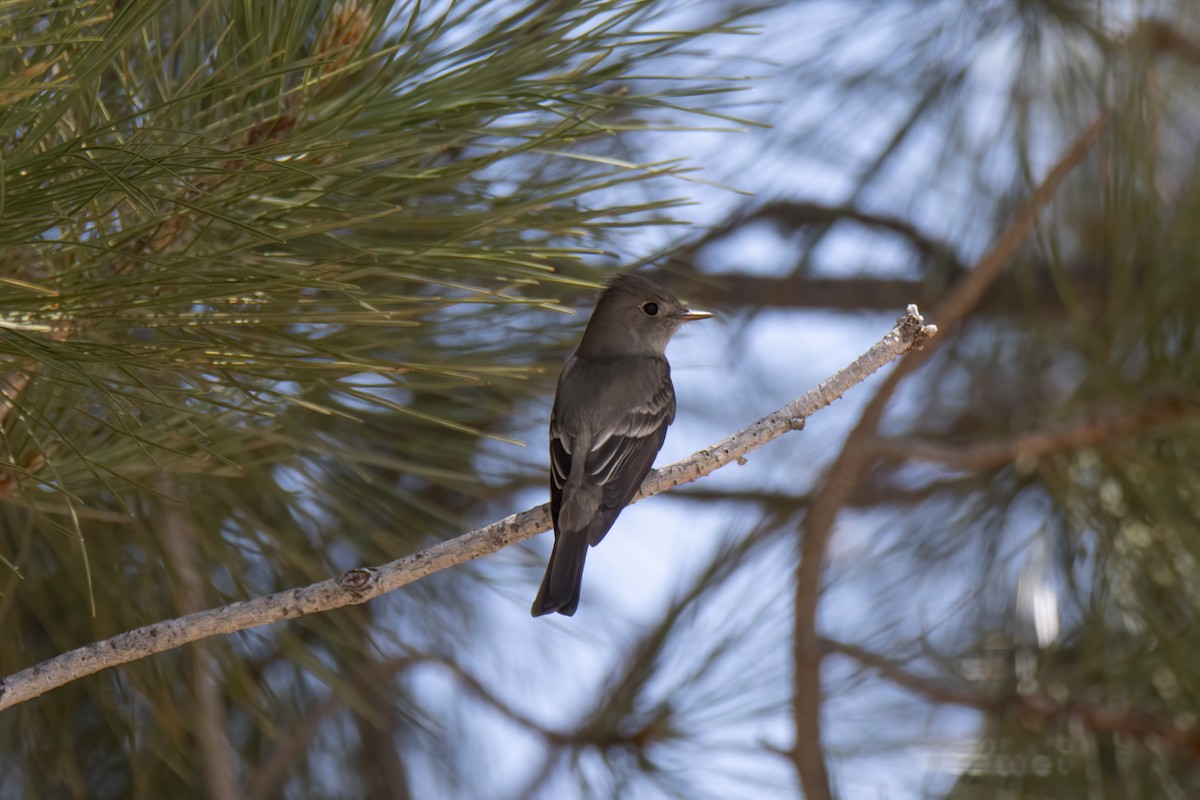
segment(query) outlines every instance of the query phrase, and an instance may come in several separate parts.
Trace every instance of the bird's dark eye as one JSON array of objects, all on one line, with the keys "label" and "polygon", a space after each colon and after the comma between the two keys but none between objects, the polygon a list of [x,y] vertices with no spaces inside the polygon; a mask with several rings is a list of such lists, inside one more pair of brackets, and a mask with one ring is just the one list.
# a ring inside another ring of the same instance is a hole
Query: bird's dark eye
[{"label": "bird's dark eye", "polygon": [[659,311],[659,306],[653,302],[648,302],[642,305],[642,310],[649,316],[656,316]]}]

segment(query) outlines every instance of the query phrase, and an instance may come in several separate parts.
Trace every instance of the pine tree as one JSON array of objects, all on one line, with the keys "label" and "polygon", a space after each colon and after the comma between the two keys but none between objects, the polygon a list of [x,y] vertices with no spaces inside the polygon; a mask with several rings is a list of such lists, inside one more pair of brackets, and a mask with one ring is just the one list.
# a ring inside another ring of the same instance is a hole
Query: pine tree
[{"label": "pine tree", "polygon": [[[546,392],[565,340],[561,300],[587,295],[623,229],[670,223],[682,165],[621,158],[658,127],[700,124],[687,108],[733,85],[703,78],[665,82],[638,77],[679,67],[702,34],[736,33],[729,19],[668,26],[669,4],[639,0],[573,3],[185,2],[16,2],[0,4],[0,323],[3,531],[0,535],[0,673],[8,674],[71,648],[142,624],[324,578],[348,567],[384,561],[462,529],[499,490],[481,479],[477,458],[485,437],[507,437],[514,407]],[[456,704],[417,693],[412,674],[431,665],[452,669],[471,646],[473,577],[465,572],[418,587],[391,606],[349,610],[175,652],[68,686],[8,713],[0,725],[0,797],[64,797],[407,796],[423,786],[463,794],[472,756],[439,740],[436,720]],[[650,181],[642,200],[623,189]]]}]

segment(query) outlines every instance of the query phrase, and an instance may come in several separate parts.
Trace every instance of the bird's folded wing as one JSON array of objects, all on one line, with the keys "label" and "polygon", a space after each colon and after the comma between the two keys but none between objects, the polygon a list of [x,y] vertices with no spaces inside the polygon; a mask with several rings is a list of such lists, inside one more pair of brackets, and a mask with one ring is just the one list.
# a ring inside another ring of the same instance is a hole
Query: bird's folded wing
[{"label": "bird's folded wing", "polygon": [[586,480],[593,486],[602,489],[602,503],[598,523],[589,528],[589,543],[595,545],[603,538],[621,510],[628,504],[642,483],[664,441],[667,428],[674,418],[675,400],[672,386],[668,379],[651,398],[623,414],[605,431],[606,435],[594,444],[586,458]]}]

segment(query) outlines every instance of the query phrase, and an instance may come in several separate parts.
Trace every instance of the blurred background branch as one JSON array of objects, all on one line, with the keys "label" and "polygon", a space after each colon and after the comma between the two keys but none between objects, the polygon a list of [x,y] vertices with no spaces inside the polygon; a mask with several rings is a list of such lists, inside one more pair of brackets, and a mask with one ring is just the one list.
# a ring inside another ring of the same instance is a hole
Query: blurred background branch
[{"label": "blurred background branch", "polygon": [[[826,553],[837,517],[854,492],[858,481],[871,467],[873,434],[900,384],[925,358],[918,357],[891,372],[868,404],[823,478],[819,493],[805,515],[801,531],[800,557],[796,574],[794,649],[796,661],[794,699],[796,733],[793,757],[806,798],[833,798],[823,752],[821,728],[821,652],[817,632],[817,608],[821,591]],[[1080,163],[1107,124],[1107,115],[1101,115],[1060,157],[993,246],[951,290],[938,308],[946,315],[948,325],[955,326],[968,316],[1032,230],[1042,209],[1050,202],[1062,180]]]},{"label": "blurred background branch", "polygon": [[[1200,427],[1193,412],[1200,382],[1200,180],[1200,7],[1189,0],[922,0],[681,3],[670,0],[443,2],[11,0],[0,7],[0,675],[158,620],[280,591],[426,548],[545,500],[545,427],[555,379],[599,283],[616,268],[643,268],[719,320],[672,343],[679,412],[662,457],[667,464],[759,416],[849,361],[909,302],[935,310],[939,343],[831,406],[805,434],[759,448],[743,465],[630,509],[590,559],[585,609],[572,621],[527,618],[548,543],[521,544],[367,604],[248,631],[99,673],[0,714],[0,798],[253,797],[775,798],[802,794],[795,756],[822,757],[829,778],[808,783],[840,800],[1197,797],[1200,580]],[[1102,136],[988,270],[978,269],[1076,135],[1110,113]],[[947,313],[950,295],[973,281],[988,284]],[[820,727],[798,739],[792,700]],[[830,640],[879,661],[825,655]]]}]

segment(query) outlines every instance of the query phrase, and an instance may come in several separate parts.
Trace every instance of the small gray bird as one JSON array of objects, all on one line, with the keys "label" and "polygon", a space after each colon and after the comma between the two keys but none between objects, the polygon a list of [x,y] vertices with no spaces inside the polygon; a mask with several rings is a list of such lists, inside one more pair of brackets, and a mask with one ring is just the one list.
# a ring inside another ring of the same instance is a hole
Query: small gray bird
[{"label": "small gray bird", "polygon": [[690,310],[662,287],[639,275],[621,274],[612,279],[601,294],[580,343],[560,375],[550,424],[551,504],[555,541],[545,576],[532,607],[534,617],[554,612],[573,616],[579,603],[587,547],[598,545],[641,485],[664,441],[667,428],[674,419],[676,402],[665,350],[670,339],[683,323],[710,317],[708,312]]}]

